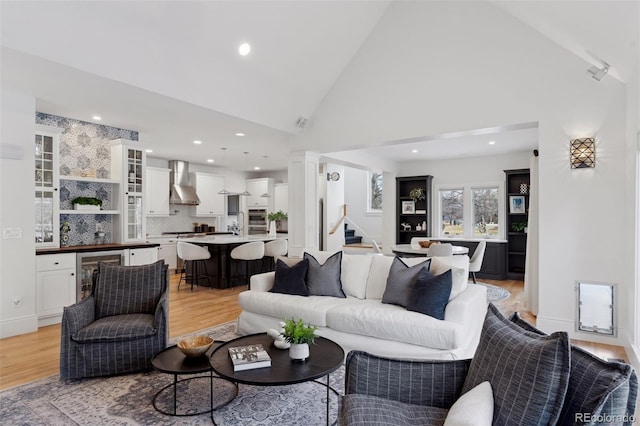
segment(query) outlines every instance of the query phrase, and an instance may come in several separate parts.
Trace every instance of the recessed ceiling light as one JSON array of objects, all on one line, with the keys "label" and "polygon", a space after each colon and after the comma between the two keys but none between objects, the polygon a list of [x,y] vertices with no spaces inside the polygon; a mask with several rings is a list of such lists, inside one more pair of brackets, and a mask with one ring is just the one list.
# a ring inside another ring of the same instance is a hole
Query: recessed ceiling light
[{"label": "recessed ceiling light", "polygon": [[489,141],[490,146],[491,145],[495,145],[496,142],[494,141]]},{"label": "recessed ceiling light", "polygon": [[194,140],[193,143],[196,144],[202,144],[202,141],[200,140]]},{"label": "recessed ceiling light", "polygon": [[247,43],[243,43],[239,46],[238,51],[241,56],[246,56],[250,53],[251,49],[251,46]]},{"label": "recessed ceiling light", "polygon": [[207,159],[207,162],[210,163],[214,163],[214,159]]},{"label": "recessed ceiling light", "polygon": [[151,149],[145,149],[145,152],[147,153],[151,153],[154,151]]},{"label": "recessed ceiling light", "polygon": [[98,115],[96,115],[92,116],[93,119],[97,121],[103,120],[102,119],[102,117]]},{"label": "recessed ceiling light", "polygon": [[256,171],[261,169],[260,166],[254,166],[254,170],[256,170]]},{"label": "recessed ceiling light", "polygon": [[412,152],[412,153],[416,153],[419,151],[417,149],[413,149]]},{"label": "recessed ceiling light", "polygon": [[235,136],[241,137],[245,136],[245,133],[240,132],[236,132],[238,133],[235,133]]}]

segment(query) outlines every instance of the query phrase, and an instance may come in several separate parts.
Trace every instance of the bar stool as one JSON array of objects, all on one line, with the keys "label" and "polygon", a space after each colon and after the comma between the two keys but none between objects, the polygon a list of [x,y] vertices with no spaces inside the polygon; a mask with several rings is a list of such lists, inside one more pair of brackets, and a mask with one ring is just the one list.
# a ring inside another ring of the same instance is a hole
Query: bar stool
[{"label": "bar stool", "polygon": [[[256,241],[252,242],[246,243],[236,247],[231,251],[230,256],[233,260],[244,261],[246,274],[246,281],[250,289],[250,266],[249,261],[253,261],[261,259],[264,257],[265,249],[265,244],[261,241]],[[232,274],[231,281],[233,284],[238,277],[238,265],[236,262],[236,270],[235,274]]]},{"label": "bar stool", "polygon": [[266,242],[264,245],[264,259],[270,262],[269,267],[269,271],[274,270],[275,266],[276,256],[286,256],[288,251],[288,240],[284,239],[277,239],[272,241]]},{"label": "bar stool", "polygon": [[[180,276],[178,290],[182,281],[183,277],[187,283],[191,279],[191,290],[193,290],[194,281],[197,286],[200,279],[201,280],[206,279],[210,287],[210,278],[208,274],[205,261],[211,257],[209,250],[205,247],[185,242],[179,241],[177,243],[177,255],[186,262]],[[191,262],[191,273],[188,273],[188,266],[187,262]],[[204,268],[204,274],[202,274],[202,268]]]}]

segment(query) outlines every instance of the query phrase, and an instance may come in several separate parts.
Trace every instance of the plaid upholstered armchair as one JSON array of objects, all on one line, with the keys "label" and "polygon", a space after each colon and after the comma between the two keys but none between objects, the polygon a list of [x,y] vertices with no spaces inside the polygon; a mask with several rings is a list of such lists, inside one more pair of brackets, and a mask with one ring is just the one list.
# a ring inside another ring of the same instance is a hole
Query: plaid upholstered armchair
[{"label": "plaid upholstered armchair", "polygon": [[93,294],[80,302],[64,309],[62,324],[60,364],[60,375],[62,379],[73,379],[129,373],[151,368],[151,358],[166,346],[168,333],[167,314],[168,310],[167,301],[168,276],[167,267],[162,260],[153,264],[140,266],[117,266],[100,263],[94,278]]},{"label": "plaid upholstered armchair", "polygon": [[[632,425],[638,396],[638,379],[632,366],[623,363],[604,361],[579,348],[570,345],[566,333],[557,333],[547,336],[515,315],[508,319],[504,318],[494,306],[490,305],[483,328],[478,348],[473,359],[448,361],[402,360],[379,357],[360,351],[349,352],[346,362],[345,393],[342,402],[339,425],[439,425],[448,424],[499,425]],[[490,397],[485,398],[486,393],[474,392],[484,386]],[[465,400],[465,394],[472,395]]]}]

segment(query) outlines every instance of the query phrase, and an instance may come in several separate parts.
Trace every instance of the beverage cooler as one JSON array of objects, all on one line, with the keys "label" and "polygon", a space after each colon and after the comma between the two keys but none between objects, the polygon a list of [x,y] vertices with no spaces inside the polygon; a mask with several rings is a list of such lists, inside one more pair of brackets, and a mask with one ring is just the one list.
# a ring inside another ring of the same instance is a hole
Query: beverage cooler
[{"label": "beverage cooler", "polygon": [[77,271],[77,302],[79,302],[91,294],[93,286],[93,273],[97,268],[99,262],[120,265],[124,265],[124,250],[114,250],[110,251],[77,253],[76,263]]},{"label": "beverage cooler", "polygon": [[248,209],[248,219],[247,234],[266,234],[268,231],[267,214],[265,209]]}]

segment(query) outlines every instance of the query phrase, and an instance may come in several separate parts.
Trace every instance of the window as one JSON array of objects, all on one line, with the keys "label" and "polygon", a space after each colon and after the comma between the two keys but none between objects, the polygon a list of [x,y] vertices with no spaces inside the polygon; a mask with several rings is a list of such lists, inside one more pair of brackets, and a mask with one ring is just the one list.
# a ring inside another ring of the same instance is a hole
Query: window
[{"label": "window", "polygon": [[440,186],[436,188],[439,198],[436,206],[437,212],[436,217],[439,221],[440,237],[487,238],[503,238],[504,231],[500,228],[501,217],[503,213],[503,207],[502,184],[464,185],[454,185]]},{"label": "window", "polygon": [[368,172],[368,192],[367,212],[372,213],[381,213],[382,209],[382,202],[383,180],[383,173]]},{"label": "window", "polygon": [[482,238],[497,238],[499,234],[499,206],[498,197],[499,193],[498,188],[492,187],[486,188],[476,188],[472,189],[473,214],[473,237]]},{"label": "window", "polygon": [[440,190],[439,193],[441,217],[441,224],[442,228],[441,235],[446,236],[456,236],[464,234],[464,189],[448,189],[446,190]]}]

